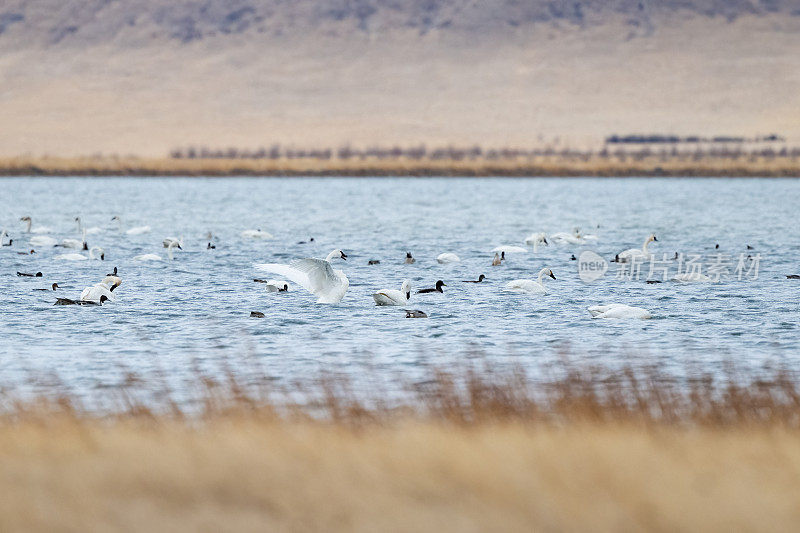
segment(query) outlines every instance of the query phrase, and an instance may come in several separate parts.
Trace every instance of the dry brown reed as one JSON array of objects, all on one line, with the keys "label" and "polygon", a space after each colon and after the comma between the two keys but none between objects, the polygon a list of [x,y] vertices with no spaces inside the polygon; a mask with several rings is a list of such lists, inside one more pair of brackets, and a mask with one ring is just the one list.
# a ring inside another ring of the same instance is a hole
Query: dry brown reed
[{"label": "dry brown reed", "polygon": [[271,379],[223,372],[213,376],[198,373],[193,393],[179,402],[160,377],[126,375],[117,387],[102,390],[92,403],[77,398],[58,384],[32,395],[4,390],[0,418],[0,531],[618,531],[623,530],[792,531],[800,519],[800,390],[796,374],[786,369],[682,377],[666,374],[653,367],[613,369],[559,365],[533,377],[517,368],[500,369],[481,363],[454,370],[433,369],[424,379],[407,382],[392,392],[369,389],[333,372],[302,384],[280,384]]}]

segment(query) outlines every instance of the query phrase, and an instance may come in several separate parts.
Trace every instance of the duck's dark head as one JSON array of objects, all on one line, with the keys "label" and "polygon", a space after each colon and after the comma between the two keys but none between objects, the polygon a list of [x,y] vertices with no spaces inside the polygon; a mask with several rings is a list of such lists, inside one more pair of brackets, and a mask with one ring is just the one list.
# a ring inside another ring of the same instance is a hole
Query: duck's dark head
[{"label": "duck's dark head", "polygon": [[42,272],[37,272],[35,275],[35,277],[43,277],[43,276]]},{"label": "duck's dark head", "polygon": [[59,287],[57,283],[53,283],[52,286],[52,290],[54,290],[54,291],[59,288]]},{"label": "duck's dark head", "polygon": [[501,260],[505,260],[505,253],[503,250],[501,253]]},{"label": "duck's dark head", "polygon": [[412,258],[412,256],[411,252],[407,252],[406,254],[406,258]]},{"label": "duck's dark head", "polygon": [[481,282],[485,279],[486,279],[484,274],[480,274],[482,275],[479,275],[478,281]]},{"label": "duck's dark head", "polygon": [[438,280],[436,283],[436,290],[439,292],[443,292],[442,289],[443,286],[447,286],[446,285],[442,280]]}]

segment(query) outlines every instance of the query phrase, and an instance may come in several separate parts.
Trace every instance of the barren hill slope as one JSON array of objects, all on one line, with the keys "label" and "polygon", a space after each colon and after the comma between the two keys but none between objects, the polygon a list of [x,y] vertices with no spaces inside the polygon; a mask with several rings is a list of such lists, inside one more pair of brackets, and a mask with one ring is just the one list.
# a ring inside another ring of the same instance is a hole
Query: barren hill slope
[{"label": "barren hill slope", "polygon": [[118,1],[0,0],[0,155],[113,153],[163,155],[173,146],[192,144],[251,147],[278,142],[307,146],[384,143],[479,143],[483,145],[530,145],[560,139],[561,144],[590,145],[612,132],[659,132],[751,135],[777,132],[798,143],[800,132],[800,1],[643,0],[589,1],[360,0]]}]

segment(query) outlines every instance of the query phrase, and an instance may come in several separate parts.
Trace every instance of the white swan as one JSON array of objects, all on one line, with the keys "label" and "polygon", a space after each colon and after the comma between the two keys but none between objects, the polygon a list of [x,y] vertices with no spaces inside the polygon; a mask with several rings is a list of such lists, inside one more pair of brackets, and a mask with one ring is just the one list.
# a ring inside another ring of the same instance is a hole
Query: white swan
[{"label": "white swan", "polygon": [[[151,227],[148,225],[144,226],[141,226],[130,228],[124,231],[128,235],[140,235],[148,233],[151,231]],[[119,222],[118,223],[119,230],[122,231],[122,222],[120,216],[115,216],[110,220]]]},{"label": "white swan", "polygon": [[[78,253],[74,253],[62,254],[55,256],[56,259],[63,260],[75,261],[94,260],[98,259],[100,260],[104,260],[104,250],[99,247],[93,247],[89,250],[89,254],[88,256]],[[98,252],[98,255],[95,255],[95,252]]]},{"label": "white swan", "polygon": [[26,233],[30,233],[39,234],[50,233],[53,231],[49,227],[45,227],[41,226],[36,228],[32,228],[32,220],[30,216],[25,216],[20,218],[20,221],[27,222]]},{"label": "white swan", "polygon": [[549,245],[544,232],[540,232],[538,233],[534,233],[528,236],[525,240],[525,244],[529,245],[533,245],[534,253],[537,251],[539,244]]},{"label": "white swan", "polygon": [[438,263],[443,264],[451,263],[460,261],[460,257],[453,253],[443,253],[438,255],[436,259]]},{"label": "white swan", "polygon": [[260,229],[255,230],[251,229],[247,230],[241,232],[241,236],[244,238],[259,239],[272,239],[273,235],[267,232]]},{"label": "white swan", "polygon": [[82,292],[80,298],[81,301],[86,301],[100,303],[101,296],[105,296],[109,301],[115,301],[116,299],[113,291],[122,283],[121,279],[115,276],[106,276],[102,281],[90,287],[85,288]]},{"label": "white swan", "polygon": [[528,253],[527,249],[523,247],[510,245],[501,245],[491,250],[491,252],[499,253]]},{"label": "white swan", "polygon": [[165,237],[167,238],[163,239],[162,244],[164,248],[168,248],[171,242],[181,246],[182,246],[183,242],[183,238],[182,234],[179,238],[169,237]]},{"label": "white swan", "polygon": [[634,260],[647,260],[651,255],[648,250],[648,246],[650,242],[657,242],[656,234],[650,234],[645,241],[641,249],[629,249],[619,253],[615,258],[615,262],[630,262]]},{"label": "white swan", "polygon": [[673,281],[687,283],[705,283],[714,281],[710,277],[699,272],[688,272],[686,273],[678,274],[670,279]]},{"label": "white swan", "polygon": [[84,234],[84,241],[86,234],[98,234],[104,231],[98,227],[84,228],[81,218],[79,216],[74,219],[78,226],[78,231]]},{"label": "white swan", "polygon": [[324,260],[312,258],[296,260],[289,265],[281,264],[253,264],[257,270],[273,273],[282,276],[299,285],[311,293],[318,297],[317,303],[337,303],[341,301],[349,286],[349,280],[341,270],[333,270],[330,262],[338,257],[345,261],[347,257],[342,251],[337,249],[332,251]]},{"label": "white swan", "polygon": [[[149,253],[151,254],[143,254],[135,256],[133,259],[137,261],[161,261],[162,257],[156,254]],[[181,245],[175,241],[173,241],[168,244],[167,249],[167,255],[169,260],[172,261],[174,258],[173,252],[173,248],[177,248],[182,250]]]},{"label": "white swan", "polygon": [[266,292],[287,292],[289,287],[287,283],[283,281],[279,281],[272,279],[266,282]]},{"label": "white swan", "polygon": [[651,318],[651,313],[647,310],[642,308],[629,306],[625,304],[608,304],[602,305],[589,306],[588,310],[593,318],[604,318],[608,319],[629,318],[644,319]]},{"label": "white swan", "polygon": [[72,239],[63,239],[60,244],[61,247],[87,250],[86,237],[86,230],[83,230],[82,235],[83,236],[82,240]]},{"label": "white swan", "polygon": [[404,280],[400,290],[391,289],[383,290],[373,294],[373,298],[377,306],[387,306],[404,305],[408,303],[411,293],[411,284],[409,280]]},{"label": "white swan", "polygon": [[580,231],[578,228],[574,228],[572,233],[563,232],[559,232],[551,234],[550,239],[552,243],[559,244],[582,244],[582,240],[581,238]]},{"label": "white swan", "polygon": [[542,295],[547,294],[543,281],[545,276],[548,276],[553,279],[556,279],[551,269],[546,267],[539,272],[537,281],[526,279],[519,279],[508,282],[505,287],[505,290],[515,292],[525,293],[534,295]]},{"label": "white swan", "polygon": [[43,235],[38,235],[31,238],[29,242],[30,242],[31,246],[43,247],[52,246],[56,246],[59,242],[54,238],[49,236]]}]

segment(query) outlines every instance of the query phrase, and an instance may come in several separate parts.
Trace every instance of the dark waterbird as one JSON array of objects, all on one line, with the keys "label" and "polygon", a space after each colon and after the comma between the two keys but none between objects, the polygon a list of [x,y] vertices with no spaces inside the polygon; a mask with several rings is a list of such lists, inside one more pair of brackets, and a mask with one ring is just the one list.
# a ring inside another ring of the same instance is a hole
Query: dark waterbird
[{"label": "dark waterbird", "polygon": [[36,288],[32,290],[41,291],[54,291],[58,289],[59,287],[57,283],[53,283],[51,287],[52,288]]},{"label": "dark waterbird", "polygon": [[368,265],[375,265],[380,264],[380,260],[374,259],[368,261]]},{"label": "dark waterbird", "polygon": [[447,285],[441,280],[438,280],[436,283],[435,288],[428,288],[417,291],[418,294],[432,293],[435,292],[443,293],[442,287]]},{"label": "dark waterbird", "polygon": [[406,314],[406,318],[428,318],[428,315],[424,312],[420,310],[405,310]]},{"label": "dark waterbird", "polygon": [[264,318],[265,316],[264,312],[252,311],[251,310],[250,317],[260,318]]},{"label": "dark waterbird", "polygon": [[43,276],[42,272],[37,272],[34,274],[29,273],[25,273],[17,271],[16,273],[18,277],[43,277]]},{"label": "dark waterbird", "polygon": [[480,274],[477,280],[462,280],[463,283],[479,283],[486,279],[485,275],[484,274]]},{"label": "dark waterbird", "polygon": [[412,256],[411,252],[407,252],[405,260],[406,265],[407,264],[411,264],[415,263],[415,259]]},{"label": "dark waterbird", "polygon": [[787,279],[800,279],[800,275],[786,275]]},{"label": "dark waterbird", "polygon": [[92,306],[101,305],[109,299],[105,295],[101,295],[99,301],[99,302],[90,301],[82,300],[74,300],[66,298],[57,298],[57,299],[54,305],[75,305]]}]

